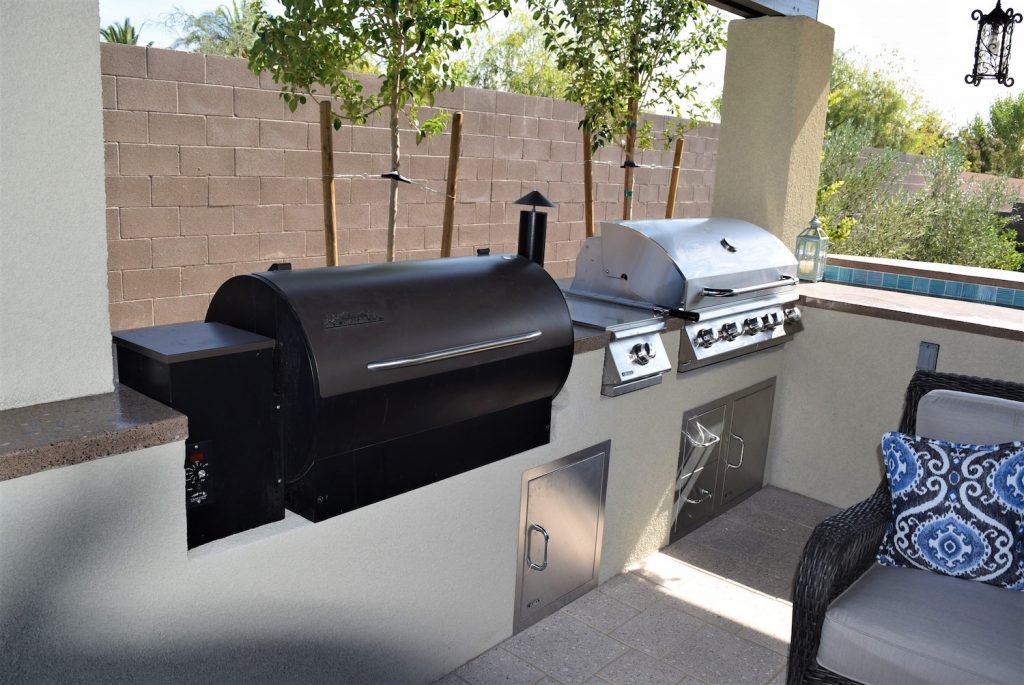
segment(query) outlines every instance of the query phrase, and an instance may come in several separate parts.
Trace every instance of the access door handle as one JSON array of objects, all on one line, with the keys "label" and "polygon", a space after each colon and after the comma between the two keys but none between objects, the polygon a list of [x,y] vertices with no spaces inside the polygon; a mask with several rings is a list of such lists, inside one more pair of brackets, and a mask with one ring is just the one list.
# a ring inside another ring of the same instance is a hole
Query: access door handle
[{"label": "access door handle", "polygon": [[[527,550],[526,559],[528,567],[533,570],[542,571],[546,569],[548,565],[548,548],[550,537],[544,527],[539,524],[531,523],[527,530]],[[532,542],[532,532],[535,530],[543,535],[544,543],[543,561],[539,564],[535,563],[531,558]]]},{"label": "access door handle", "polygon": [[731,437],[739,442],[740,448],[739,462],[735,464],[730,463],[726,458],[726,467],[733,469],[737,469],[741,467],[743,463],[745,448],[745,443],[742,438],[734,433],[730,433]]}]

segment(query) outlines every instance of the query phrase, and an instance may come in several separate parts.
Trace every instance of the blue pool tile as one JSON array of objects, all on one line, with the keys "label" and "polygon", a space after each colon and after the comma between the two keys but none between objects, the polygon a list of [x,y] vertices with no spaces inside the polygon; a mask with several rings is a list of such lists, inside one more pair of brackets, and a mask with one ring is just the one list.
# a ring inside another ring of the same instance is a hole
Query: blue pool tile
[{"label": "blue pool tile", "polygon": [[914,277],[914,284],[913,288],[914,292],[921,293],[925,293],[925,294],[929,292],[930,284],[931,279],[924,277]]},{"label": "blue pool tile", "polygon": [[963,283],[956,281],[946,281],[945,283],[944,296],[948,298],[957,298],[961,297]]},{"label": "blue pool tile", "polygon": [[927,292],[931,295],[939,296],[943,295],[945,291],[946,281],[941,279],[932,279]]},{"label": "blue pool tile", "polygon": [[898,277],[896,274],[888,273],[884,273],[882,276],[882,287],[890,289],[896,289],[898,286]]},{"label": "blue pool tile", "polygon": [[897,286],[899,290],[910,291],[914,290],[914,277],[905,275],[900,275],[898,278],[898,282]]},{"label": "blue pool tile", "polygon": [[824,271],[824,280],[834,282],[838,280],[839,271],[839,267],[831,265],[826,265]]},{"label": "blue pool tile", "polygon": [[853,269],[846,267],[840,267],[838,275],[838,282],[843,283],[850,283],[851,281]]},{"label": "blue pool tile", "polygon": [[867,285],[867,271],[860,269],[852,269],[851,284],[858,285]]},{"label": "blue pool tile", "polygon": [[866,271],[866,280],[868,286],[875,287],[881,287],[883,283],[883,273],[876,271]]},{"label": "blue pool tile", "polygon": [[979,285],[979,301],[987,303],[994,303],[996,300],[996,295],[997,287],[985,285]]},{"label": "blue pool tile", "polygon": [[1003,306],[1012,306],[1014,297],[1014,290],[1010,288],[998,288],[996,295],[996,304]]},{"label": "blue pool tile", "polygon": [[979,285],[972,283],[965,283],[963,287],[961,296],[966,300],[975,301],[979,301]]},{"label": "blue pool tile", "polygon": [[1016,307],[1024,308],[1024,289],[1015,290],[1013,301],[1013,306]]}]

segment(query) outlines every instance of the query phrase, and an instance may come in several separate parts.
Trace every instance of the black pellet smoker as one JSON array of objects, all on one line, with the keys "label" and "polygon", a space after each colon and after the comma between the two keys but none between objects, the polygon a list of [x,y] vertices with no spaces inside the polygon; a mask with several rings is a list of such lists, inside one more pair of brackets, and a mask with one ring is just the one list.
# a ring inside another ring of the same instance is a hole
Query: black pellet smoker
[{"label": "black pellet smoker", "polygon": [[[298,270],[277,263],[267,272],[236,276],[223,284],[213,296],[205,321],[114,332],[119,381],[186,414],[190,429],[184,457],[188,547],[192,547],[283,518],[285,507],[315,523],[549,442],[552,400],[568,377],[573,357],[572,321],[559,287],[543,268],[543,215],[521,220],[520,253]],[[531,195],[527,204],[549,206]]]}]

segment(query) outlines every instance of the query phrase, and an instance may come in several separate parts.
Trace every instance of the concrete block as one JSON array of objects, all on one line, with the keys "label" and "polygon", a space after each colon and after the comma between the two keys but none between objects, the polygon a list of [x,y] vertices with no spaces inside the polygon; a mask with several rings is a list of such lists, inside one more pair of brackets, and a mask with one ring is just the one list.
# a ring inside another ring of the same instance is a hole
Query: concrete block
[{"label": "concrete block", "polygon": [[266,177],[260,179],[260,203],[265,205],[276,204],[304,204],[307,200],[307,180],[303,178],[277,177]]},{"label": "concrete block", "polygon": [[208,116],[207,121],[207,144],[214,146],[239,147],[257,147],[259,143],[259,120],[228,117]]},{"label": "concrete block", "polygon": [[169,50],[153,48],[148,48],[147,55],[148,78],[180,82],[205,83],[205,56],[200,53],[195,53],[178,50]]},{"label": "concrete block", "polygon": [[235,155],[235,172],[237,176],[285,176],[285,156],[283,150],[252,148],[236,148]]},{"label": "concrete block", "polygon": [[155,238],[152,240],[153,266],[158,267],[184,266],[206,264],[208,255],[208,245],[206,236],[188,236],[182,237]]},{"label": "concrete block", "polygon": [[259,179],[255,177],[209,177],[209,206],[254,205],[259,203]]},{"label": "concrete block", "polygon": [[284,259],[305,256],[306,250],[305,240],[306,234],[302,232],[283,232],[259,235],[260,243],[260,259]]},{"label": "concrete block", "polygon": [[204,116],[161,113],[149,113],[149,142],[159,144],[186,145],[204,145],[206,141],[206,124]]},{"label": "concrete block", "polygon": [[141,176],[131,177],[118,176],[105,178],[105,185],[106,203],[108,207],[147,207],[151,205],[151,182],[149,178]]},{"label": "concrete block", "polygon": [[234,92],[234,114],[238,117],[248,117],[260,119],[275,119],[280,120],[284,119],[286,107],[283,101],[276,92],[256,89],[236,88]]},{"label": "concrete block", "polygon": [[108,240],[118,239],[120,228],[119,213],[120,209],[108,207],[105,211],[106,217],[106,232]]},{"label": "concrete block", "polygon": [[524,141],[523,158],[541,161],[547,161],[551,159],[551,150],[552,142],[544,140],[526,139]]},{"label": "concrete block", "polygon": [[475,88],[464,88],[465,110],[469,111],[486,112],[496,112],[496,95],[495,91],[484,90]]},{"label": "concrete block", "polygon": [[283,205],[283,231],[303,231],[308,232],[323,231],[324,223],[323,205],[299,204],[295,205]]},{"label": "concrete block", "polygon": [[370,213],[371,205],[362,204],[337,207],[337,218],[339,228],[346,229],[369,229],[371,225],[383,227],[386,226],[386,222],[375,224],[371,224],[370,219]]},{"label": "concrete block", "polygon": [[177,112],[177,82],[167,81],[121,77],[117,77],[116,89],[117,109],[146,111]]},{"label": "concrete block", "polygon": [[113,176],[118,174],[118,147],[116,143],[104,143],[104,172],[105,176]]},{"label": "concrete block", "polygon": [[505,92],[496,92],[496,98],[495,111],[510,115],[523,117],[525,110],[527,97],[520,94]]},{"label": "concrete block", "polygon": [[100,42],[100,70],[102,75],[125,76],[145,78],[147,76],[146,47]]},{"label": "concrete block", "polygon": [[532,138],[537,138],[539,131],[539,119],[532,117],[518,116],[514,115],[510,117],[509,128],[509,135],[513,137]]},{"label": "concrete block", "polygon": [[110,324],[113,331],[144,327],[153,325],[153,311],[152,300],[141,300],[137,301],[127,301],[111,303],[109,307]]},{"label": "concrete block", "polygon": [[227,86],[233,86],[247,88],[257,88],[259,84],[258,76],[249,70],[246,59],[213,55],[206,55],[206,83]]},{"label": "concrete block", "polygon": [[561,141],[565,139],[566,125],[564,121],[552,119],[538,119],[538,124],[537,137],[541,139],[553,141]]},{"label": "concrete block", "polygon": [[[317,256],[321,257],[318,266],[324,266],[324,260],[323,258],[326,254],[326,246],[325,237],[323,231],[312,231],[306,232],[306,256]],[[347,233],[343,233],[346,237],[344,251],[339,243],[339,254],[347,250]]]},{"label": "concrete block", "polygon": [[153,189],[152,194],[154,207],[171,206],[207,206],[209,198],[209,186],[207,177],[167,177],[155,176],[153,180]]},{"label": "concrete block", "polygon": [[236,234],[251,233],[266,233],[281,232],[283,228],[283,207],[279,205],[267,205],[253,206],[235,206],[234,211],[234,225]]},{"label": "concrete block", "polygon": [[149,176],[154,175],[173,175],[179,173],[179,151],[177,146],[138,144],[132,144],[122,143],[119,151],[120,163],[120,174],[127,175]]},{"label": "concrete block", "polygon": [[[317,150],[283,150],[284,172],[285,177],[314,178],[321,179],[322,173],[321,152]],[[338,168],[337,162],[339,155],[335,154],[335,173],[346,173]]]},{"label": "concrete block", "polygon": [[120,271],[108,271],[107,287],[109,302],[117,302],[123,300],[123,295],[122,276]]},{"label": "concrete block", "polygon": [[101,100],[103,109],[116,109],[116,78],[113,76],[101,76]]},{"label": "concrete block", "polygon": [[181,207],[179,211],[180,234],[184,236],[201,235],[232,234],[234,230],[233,209],[229,207]]},{"label": "concrete block", "polygon": [[385,153],[390,154],[391,149],[390,136],[390,132],[386,129],[362,126],[353,130],[351,148],[353,152],[380,153]]},{"label": "concrete block", "polygon": [[120,211],[120,233],[122,238],[147,238],[179,235],[179,213],[177,207],[123,207]]},{"label": "concrete block", "polygon": [[524,139],[520,138],[498,137],[493,138],[493,157],[496,159],[519,159],[523,158],[524,146]]},{"label": "concrete block", "polygon": [[232,264],[210,264],[212,265],[185,266],[181,271],[181,290],[183,295],[212,294],[228,279],[234,275]]},{"label": "concrete block", "polygon": [[195,295],[191,296],[157,299],[153,300],[154,316],[154,324],[161,325],[202,320],[205,316],[210,300],[209,295]]},{"label": "concrete block", "polygon": [[245,262],[256,261],[259,257],[259,234],[246,234],[244,235],[217,235],[209,237],[209,264]]},{"label": "concrete block", "polygon": [[232,88],[226,86],[185,83],[178,83],[178,102],[179,112],[185,113],[209,115],[232,116],[234,109],[234,100]]},{"label": "concrete block", "polygon": [[118,271],[136,269],[146,269],[152,267],[152,260],[151,241],[147,239],[120,239],[108,241],[108,269],[112,271]]},{"label": "concrete block", "polygon": [[371,229],[367,230],[353,230],[350,234],[350,238],[349,253],[371,253],[375,252],[383,254],[386,250],[387,242],[386,230],[382,229]]},{"label": "concrete block", "polygon": [[116,110],[103,110],[103,129],[104,141],[110,142],[149,143],[149,114],[145,112],[124,111]]},{"label": "concrete block", "polygon": [[300,150],[306,150],[309,125],[304,123],[281,121],[260,121],[259,146],[265,148],[282,148]]},{"label": "concrete block", "polygon": [[180,147],[180,174],[190,176],[228,176],[235,174],[234,163],[234,149],[220,147]]},{"label": "concrete block", "polygon": [[486,135],[464,135],[462,146],[462,157],[468,157],[489,158],[494,156],[496,139],[494,137]]},{"label": "concrete block", "polygon": [[127,270],[122,272],[124,296],[127,300],[134,300],[161,297],[167,297],[180,295],[180,270],[176,268],[163,268],[161,269]]},{"label": "concrete block", "polygon": [[576,161],[578,155],[581,154],[582,144],[575,142],[561,142],[555,141],[550,143],[550,159],[554,161],[569,162]]}]

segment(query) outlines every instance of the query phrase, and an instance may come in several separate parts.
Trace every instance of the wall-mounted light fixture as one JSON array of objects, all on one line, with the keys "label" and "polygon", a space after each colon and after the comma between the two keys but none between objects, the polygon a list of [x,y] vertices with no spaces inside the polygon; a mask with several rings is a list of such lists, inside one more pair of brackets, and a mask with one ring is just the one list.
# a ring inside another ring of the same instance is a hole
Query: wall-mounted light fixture
[{"label": "wall-mounted light fixture", "polygon": [[1014,24],[1022,22],[1022,15],[1009,8],[1004,11],[1001,6],[1001,0],[997,0],[995,8],[986,14],[976,9],[970,16],[979,23],[974,58],[974,65],[972,73],[965,76],[966,83],[979,86],[982,80],[992,79],[1008,87],[1013,85],[1014,79],[1008,76],[1008,71],[1012,36]]}]

